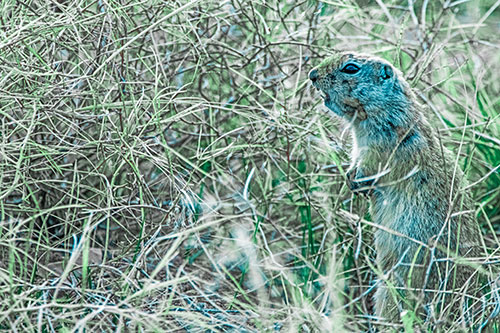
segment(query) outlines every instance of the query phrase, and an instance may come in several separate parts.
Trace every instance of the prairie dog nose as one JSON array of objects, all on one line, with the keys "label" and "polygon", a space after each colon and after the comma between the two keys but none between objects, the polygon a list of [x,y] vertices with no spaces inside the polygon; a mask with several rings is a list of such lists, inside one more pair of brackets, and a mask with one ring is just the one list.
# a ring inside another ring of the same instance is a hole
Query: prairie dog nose
[{"label": "prairie dog nose", "polygon": [[314,69],[310,71],[309,75],[309,79],[314,82],[318,79],[318,71],[315,69]]}]

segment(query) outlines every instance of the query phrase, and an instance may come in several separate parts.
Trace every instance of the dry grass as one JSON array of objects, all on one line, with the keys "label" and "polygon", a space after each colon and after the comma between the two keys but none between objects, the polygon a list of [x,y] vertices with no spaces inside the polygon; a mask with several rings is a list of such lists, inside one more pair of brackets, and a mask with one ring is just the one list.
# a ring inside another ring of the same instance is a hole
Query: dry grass
[{"label": "dry grass", "polygon": [[[483,274],[493,280],[500,263],[500,82],[499,1],[197,1],[10,1],[0,2],[0,35],[0,329],[16,332],[118,331],[229,331],[334,332],[403,327],[396,323],[378,323],[370,314],[374,281],[372,235],[375,228],[369,221],[365,199],[353,197],[344,184],[344,168],[348,161],[349,137],[337,119],[331,119],[307,81],[307,72],[333,49],[372,52],[394,62],[418,90],[421,101],[429,106],[433,125],[441,130],[443,143],[459,155],[458,163],[470,180],[478,220],[489,256],[480,260]],[[419,322],[407,316],[405,329],[410,332]],[[499,325],[491,322],[491,331],[500,331]]]}]

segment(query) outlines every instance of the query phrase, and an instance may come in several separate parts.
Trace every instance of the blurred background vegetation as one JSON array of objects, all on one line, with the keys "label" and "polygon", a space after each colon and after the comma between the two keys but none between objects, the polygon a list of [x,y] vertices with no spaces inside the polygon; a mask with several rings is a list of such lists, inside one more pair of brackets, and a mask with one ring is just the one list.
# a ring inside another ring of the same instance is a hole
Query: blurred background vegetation
[{"label": "blurred background vegetation", "polygon": [[352,196],[344,183],[344,171],[349,162],[350,137],[340,120],[330,116],[306,78],[309,70],[334,50],[352,50],[377,54],[401,69],[427,108],[430,121],[439,131],[442,143],[455,152],[468,178],[485,246],[491,254],[485,261],[498,262],[500,245],[500,39],[500,1],[428,0],[259,1],[161,1],[5,0],[0,3],[0,325],[3,330],[27,332],[106,331],[253,331],[310,332],[364,331],[378,327],[372,314],[372,292],[375,275],[371,242],[373,231],[365,199]]}]

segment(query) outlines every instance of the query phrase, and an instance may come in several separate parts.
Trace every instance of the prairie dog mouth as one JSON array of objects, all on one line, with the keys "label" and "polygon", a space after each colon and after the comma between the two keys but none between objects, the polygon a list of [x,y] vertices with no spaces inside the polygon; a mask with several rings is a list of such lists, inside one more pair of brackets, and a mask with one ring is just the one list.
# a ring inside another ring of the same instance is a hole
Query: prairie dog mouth
[{"label": "prairie dog mouth", "polygon": [[313,86],[315,90],[317,90],[324,101],[326,101],[330,100],[330,98],[329,94],[324,91],[316,85],[316,82],[313,82],[312,86]]}]

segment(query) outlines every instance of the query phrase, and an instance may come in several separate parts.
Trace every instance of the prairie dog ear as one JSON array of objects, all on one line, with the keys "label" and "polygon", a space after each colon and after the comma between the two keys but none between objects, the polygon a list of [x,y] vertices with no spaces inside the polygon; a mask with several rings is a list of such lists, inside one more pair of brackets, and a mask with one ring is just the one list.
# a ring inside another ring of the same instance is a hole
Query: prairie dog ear
[{"label": "prairie dog ear", "polygon": [[381,73],[380,77],[384,80],[392,78],[394,76],[394,72],[390,66],[386,64],[382,64]]}]

